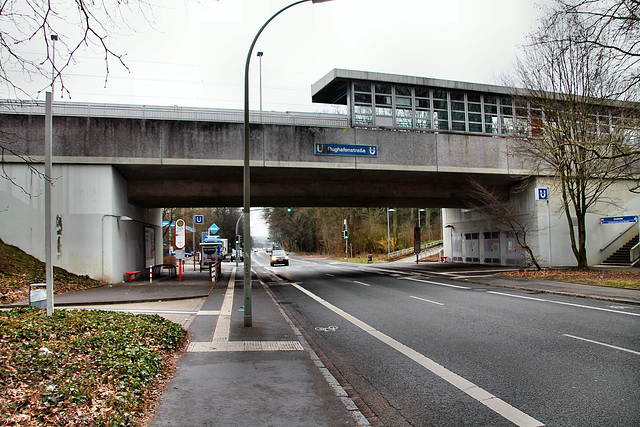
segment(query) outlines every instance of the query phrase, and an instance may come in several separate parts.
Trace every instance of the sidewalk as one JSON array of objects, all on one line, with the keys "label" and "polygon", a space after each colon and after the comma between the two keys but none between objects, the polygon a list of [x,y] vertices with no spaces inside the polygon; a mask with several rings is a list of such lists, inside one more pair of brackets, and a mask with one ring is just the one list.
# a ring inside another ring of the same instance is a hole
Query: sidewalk
[{"label": "sidewalk", "polygon": [[311,349],[302,335],[290,322],[271,297],[270,291],[254,279],[252,288],[253,328],[244,327],[242,272],[225,268],[221,282],[217,284],[214,291],[203,303],[189,328],[191,342],[186,353],[180,359],[176,375],[169,384],[150,426],[198,426],[229,425],[301,426],[369,425],[353,403]]}]

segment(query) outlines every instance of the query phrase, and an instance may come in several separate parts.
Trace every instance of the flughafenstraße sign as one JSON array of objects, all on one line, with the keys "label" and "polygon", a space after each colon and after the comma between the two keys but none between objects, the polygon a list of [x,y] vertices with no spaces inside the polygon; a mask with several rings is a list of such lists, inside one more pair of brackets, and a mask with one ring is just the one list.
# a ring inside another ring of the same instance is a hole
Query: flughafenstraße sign
[{"label": "flughafenstra\u00dfe sign", "polygon": [[378,157],[378,147],[374,145],[356,145],[334,144],[314,143],[314,151],[315,155],[351,156],[368,157]]}]

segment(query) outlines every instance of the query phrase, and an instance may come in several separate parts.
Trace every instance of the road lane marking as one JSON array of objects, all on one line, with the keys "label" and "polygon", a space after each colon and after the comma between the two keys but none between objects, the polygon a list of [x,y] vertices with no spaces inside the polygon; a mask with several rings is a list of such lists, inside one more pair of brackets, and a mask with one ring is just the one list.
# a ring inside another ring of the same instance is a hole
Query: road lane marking
[{"label": "road lane marking", "polygon": [[627,315],[636,316],[640,316],[640,313],[625,312],[606,308],[596,307],[591,306],[572,303],[551,300],[540,298],[524,296],[494,291],[487,291],[487,293],[511,297],[524,299],[541,302],[546,302],[555,304],[564,305],[595,310]]},{"label": "road lane marking", "polygon": [[403,277],[400,279],[406,280],[410,280],[425,283],[431,284],[448,287],[463,289],[470,289],[472,288],[468,287],[457,285],[441,283],[427,280],[420,279],[409,277]]},{"label": "road lane marking", "polygon": [[429,300],[415,296],[410,296],[410,298],[416,299],[422,301],[434,304],[442,306],[445,304],[437,302]]},{"label": "road lane marking", "polygon": [[358,281],[354,281],[354,283],[355,283],[366,286],[370,286],[372,285],[362,282]]},{"label": "road lane marking", "polygon": [[335,277],[335,275],[334,274],[326,273],[325,272],[326,275],[331,277]]},{"label": "road lane marking", "polygon": [[568,334],[562,334],[563,336],[568,337],[575,339],[580,340],[591,343],[596,344],[607,347],[626,352],[632,353],[633,354],[640,355],[640,352],[609,344],[589,339],[576,336]]},{"label": "road lane marking", "polygon": [[474,384],[420,353],[399,342],[358,319],[297,284],[291,284],[296,288],[327,308],[351,323],[409,358],[489,408],[518,426],[536,427],[545,425],[528,415]]}]

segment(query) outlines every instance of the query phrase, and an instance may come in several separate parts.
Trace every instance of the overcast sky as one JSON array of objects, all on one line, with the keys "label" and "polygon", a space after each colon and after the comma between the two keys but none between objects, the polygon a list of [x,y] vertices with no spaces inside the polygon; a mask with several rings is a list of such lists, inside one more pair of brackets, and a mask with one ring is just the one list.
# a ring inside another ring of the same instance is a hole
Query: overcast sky
[{"label": "overcast sky", "polygon": [[[262,50],[263,109],[267,111],[333,111],[330,106],[310,104],[310,86],[334,68],[339,68],[494,84],[511,69],[518,45],[523,44],[525,34],[535,26],[545,0],[335,0],[325,3],[304,3],[287,10],[268,25],[255,48],[251,66],[251,108],[259,109],[259,60],[254,54]],[[127,23],[138,32],[126,31],[109,36],[113,51],[124,53],[129,72],[112,61],[106,88],[103,55],[88,49],[77,55],[78,63],[66,70],[65,77],[72,101],[85,102],[182,106],[187,107],[242,108],[244,63],[251,41],[263,23],[292,0],[152,0],[155,5],[153,23],[148,25],[143,17]],[[61,100],[59,90],[55,101]]]}]

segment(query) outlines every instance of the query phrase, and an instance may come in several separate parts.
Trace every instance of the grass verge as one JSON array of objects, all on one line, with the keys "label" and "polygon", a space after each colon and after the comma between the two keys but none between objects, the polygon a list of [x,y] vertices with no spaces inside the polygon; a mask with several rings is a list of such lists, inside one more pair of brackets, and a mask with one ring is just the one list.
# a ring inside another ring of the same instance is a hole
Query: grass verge
[{"label": "grass verge", "polygon": [[[45,283],[45,267],[44,263],[14,246],[6,244],[0,239],[0,304],[10,304],[16,302],[28,300],[29,284]],[[56,294],[86,289],[106,285],[105,283],[91,279],[87,276],[78,276],[58,267],[54,267],[54,290]]]},{"label": "grass verge", "polygon": [[182,327],[157,315],[137,315],[105,311],[75,310],[58,310],[49,318],[45,311],[33,308],[20,308],[0,312],[0,425],[21,426],[78,425],[118,426],[133,425],[145,425],[146,416],[156,401],[168,379],[175,356],[185,346],[186,332]]},{"label": "grass verge", "polygon": [[499,276],[537,279],[564,282],[577,283],[592,285],[632,289],[640,290],[640,272],[636,271],[623,271],[596,269],[590,269],[586,270],[580,269],[553,269],[537,271],[533,270],[528,270],[500,273]]}]

